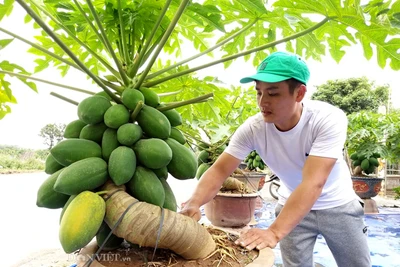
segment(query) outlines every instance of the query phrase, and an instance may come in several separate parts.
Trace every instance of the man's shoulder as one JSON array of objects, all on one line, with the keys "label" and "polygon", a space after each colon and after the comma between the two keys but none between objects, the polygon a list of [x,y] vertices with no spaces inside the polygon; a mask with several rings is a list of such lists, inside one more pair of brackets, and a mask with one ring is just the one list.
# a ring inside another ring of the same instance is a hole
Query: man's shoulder
[{"label": "man's shoulder", "polygon": [[253,132],[255,130],[261,130],[264,126],[265,128],[265,123],[261,114],[262,113],[258,113],[256,114],[251,116],[247,118],[243,124],[239,127],[239,131],[249,132]]},{"label": "man's shoulder", "polygon": [[258,113],[256,114],[251,116],[246,119],[245,124],[253,125],[257,125],[265,123],[264,122],[263,118],[261,114],[262,113]]},{"label": "man's shoulder", "polygon": [[305,107],[307,111],[314,114],[315,115],[319,115],[326,116],[330,114],[345,115],[345,113],[339,108],[329,103],[317,100],[307,100],[303,102]]}]

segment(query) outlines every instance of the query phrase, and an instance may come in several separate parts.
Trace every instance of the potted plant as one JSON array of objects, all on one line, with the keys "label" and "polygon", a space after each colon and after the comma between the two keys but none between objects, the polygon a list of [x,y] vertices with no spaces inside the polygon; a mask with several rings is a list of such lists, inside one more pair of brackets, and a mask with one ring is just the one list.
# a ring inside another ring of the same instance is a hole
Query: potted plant
[{"label": "potted plant", "polygon": [[[216,196],[209,202],[204,205],[204,210],[206,218],[214,225],[224,227],[242,227],[250,223],[255,221],[254,214],[256,208],[258,195],[257,191],[261,190],[265,180],[265,173],[261,172],[266,166],[259,156],[256,151],[252,151],[246,158],[242,168],[238,167],[227,180],[225,180]],[[198,161],[199,167],[195,178],[200,179],[204,172],[211,166],[226,147],[227,140],[219,142],[215,144],[208,144],[202,143],[202,149],[198,155]]]},{"label": "potted plant", "polygon": [[248,154],[244,161],[239,167],[232,175],[233,177],[246,184],[250,188],[254,190],[259,191],[263,188],[265,181],[265,177],[266,175],[265,170],[267,167],[266,165],[255,150]]},{"label": "potted plant", "polygon": [[369,156],[362,152],[354,152],[350,157],[352,163],[353,171],[352,176],[353,184],[353,188],[359,197],[363,199],[368,199],[376,196],[380,192],[381,188],[381,183],[384,178],[378,177],[378,168],[380,164],[378,159],[380,158],[380,154],[376,152]]},{"label": "potted plant", "polygon": [[386,144],[386,133],[387,123],[385,115],[369,111],[362,111],[360,112],[349,115],[349,121],[347,145],[347,149],[349,156],[348,161],[351,171],[353,183],[353,187],[358,196],[363,199],[369,199],[377,195],[380,191],[383,178],[378,174],[383,165],[383,160],[388,154],[388,150]]}]

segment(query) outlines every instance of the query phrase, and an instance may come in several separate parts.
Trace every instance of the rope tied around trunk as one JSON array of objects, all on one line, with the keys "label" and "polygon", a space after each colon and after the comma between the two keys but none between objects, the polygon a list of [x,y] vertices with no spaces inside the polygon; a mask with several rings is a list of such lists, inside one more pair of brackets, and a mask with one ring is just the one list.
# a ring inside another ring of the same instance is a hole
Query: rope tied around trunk
[{"label": "rope tied around trunk", "polygon": [[[124,186],[117,186],[110,181],[103,186],[101,190],[108,191],[113,197],[107,197],[105,222],[109,225],[115,226],[112,231],[115,235],[128,241],[143,247],[151,247],[157,249],[168,249],[187,259],[197,259],[206,257],[214,251],[216,244],[207,230],[194,219],[174,211],[162,208],[159,206],[141,201],[136,203],[140,203],[131,208],[132,201],[139,201],[126,192]],[[114,190],[121,188],[123,189],[114,193]],[[123,212],[125,217],[121,219]],[[125,211],[129,208],[129,212]]]},{"label": "rope tied around trunk", "polygon": [[[141,202],[138,200],[134,199],[134,200],[125,210],[111,229],[110,233],[107,236],[104,241],[99,247],[99,248],[90,258],[85,264],[83,267],[89,267],[98,256],[99,254],[103,249],[105,245],[110,238],[116,228],[118,227],[125,216],[130,209],[132,207],[136,204]],[[164,208],[160,206],[161,210],[161,216],[160,221],[156,242],[151,261],[153,261],[155,256],[158,245],[161,235],[162,228],[164,220]],[[125,191],[121,188],[118,188],[105,196],[103,199],[107,202],[114,194],[120,191]]]}]

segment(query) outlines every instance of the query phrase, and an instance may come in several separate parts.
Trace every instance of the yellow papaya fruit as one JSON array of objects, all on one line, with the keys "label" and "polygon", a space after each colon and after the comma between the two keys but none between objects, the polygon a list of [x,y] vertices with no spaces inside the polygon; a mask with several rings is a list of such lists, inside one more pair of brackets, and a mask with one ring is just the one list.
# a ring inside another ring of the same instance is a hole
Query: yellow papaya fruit
[{"label": "yellow papaya fruit", "polygon": [[61,220],[59,232],[59,239],[63,249],[67,253],[71,253],[87,245],[96,235],[102,224],[105,214],[106,208],[105,201],[97,194],[90,191],[83,191],[74,198],[68,206],[63,215]]}]

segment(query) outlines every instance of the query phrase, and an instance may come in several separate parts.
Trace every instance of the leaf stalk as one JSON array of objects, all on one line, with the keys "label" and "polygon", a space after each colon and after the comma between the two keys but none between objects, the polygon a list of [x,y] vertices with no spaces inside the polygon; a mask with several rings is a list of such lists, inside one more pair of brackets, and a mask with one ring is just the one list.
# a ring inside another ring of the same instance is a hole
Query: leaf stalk
[{"label": "leaf stalk", "polygon": [[50,14],[49,12],[39,5],[34,1],[29,1],[33,4],[44,13],[62,29],[73,39],[82,47],[84,47],[86,51],[87,51],[94,57],[98,60],[112,73],[116,76],[119,76],[119,73],[106,61],[83,42],[76,37],[71,31]]},{"label": "leaf stalk", "polygon": [[167,0],[156,22],[153,27],[151,32],[150,35],[141,51],[140,51],[138,56],[136,59],[132,68],[132,77],[136,76],[137,72],[140,67],[149,47],[162,21],[172,1],[173,0]]},{"label": "leaf stalk", "polygon": [[241,34],[246,31],[257,22],[257,18],[250,23],[228,38],[213,46],[198,54],[179,62],[161,70],[151,74],[147,76],[147,79],[151,79],[161,74],[173,69],[177,67],[193,60],[200,57],[201,56],[213,51],[219,47],[220,47],[235,38]]},{"label": "leaf stalk", "polygon": [[119,60],[116,55],[108,38],[97,13],[93,5],[91,0],[86,0],[87,3],[92,15],[94,18],[103,38],[104,42],[110,53],[114,61],[117,66],[118,70],[125,85],[126,86],[128,86],[130,82],[128,77]]},{"label": "leaf stalk", "polygon": [[116,103],[121,103],[120,99],[114,94],[102,83],[100,79],[89,70],[75,55],[53,32],[41,19],[23,0],[14,0],[20,4],[22,8],[26,10],[26,11],[51,38],[66,52],[75,63],[95,81],[106,93],[110,95]]},{"label": "leaf stalk", "polygon": [[175,27],[178,21],[185,9],[187,5],[190,0],[182,0],[182,1],[176,13],[168,27],[161,40],[153,55],[145,69],[141,75],[138,81],[135,85],[134,88],[140,88],[142,84],[154,63],[162,49]]},{"label": "leaf stalk", "polygon": [[96,93],[87,90],[74,87],[57,83],[42,79],[38,78],[28,75],[1,70],[0,69],[0,73],[6,74],[12,76],[13,76],[24,79],[28,79],[44,83],[60,87],[68,89],[75,91],[93,95]]},{"label": "leaf stalk", "polygon": [[325,19],[318,23],[307,29],[287,37],[276,41],[271,42],[261,46],[251,49],[245,51],[237,54],[220,59],[209,63],[196,67],[177,73],[171,75],[154,81],[147,82],[142,85],[145,87],[151,87],[172,79],[203,69],[217,64],[236,59],[243,56],[262,50],[266,49],[291,40],[298,38],[307,34],[317,29],[322,26],[332,18],[326,17]]}]

